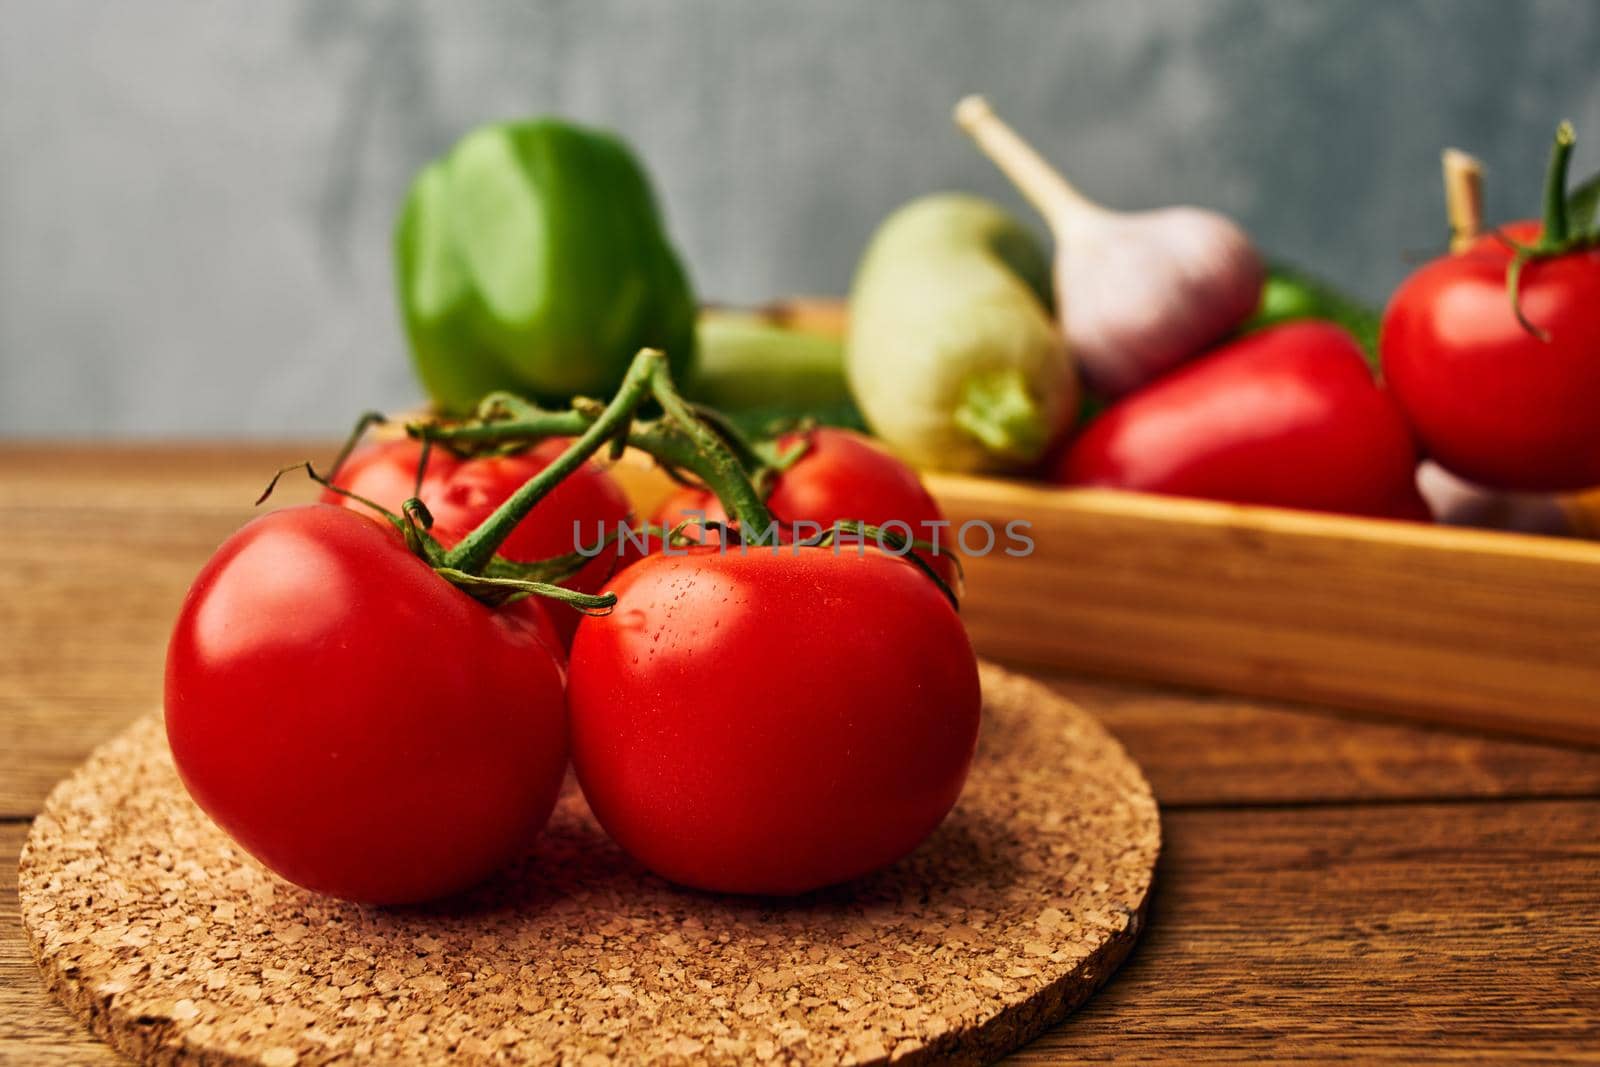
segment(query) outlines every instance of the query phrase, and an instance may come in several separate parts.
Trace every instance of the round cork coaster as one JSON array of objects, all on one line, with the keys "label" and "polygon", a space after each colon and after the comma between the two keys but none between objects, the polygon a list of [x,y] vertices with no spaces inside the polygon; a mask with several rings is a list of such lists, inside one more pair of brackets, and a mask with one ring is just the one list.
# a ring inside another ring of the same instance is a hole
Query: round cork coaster
[{"label": "round cork coaster", "polygon": [[1137,766],[1092,717],[1032,681],[984,667],[985,720],[978,757],[962,800],[942,828],[908,859],[855,883],[791,900],[748,899],[680,890],[645,872],[609,842],[571,787],[529,857],[476,891],[445,904],[411,909],[369,909],[319,897],[276,879],[242,853],[189,801],[172,768],[159,715],[145,718],[102,748],[55,790],[34,825],[20,862],[20,904],[31,945],[49,988],[102,1037],[138,1061],[291,1066],[335,1062],[630,1063],[901,1063],[986,1061],[1016,1048],[1081,1004],[1126,957],[1140,928],[1161,837],[1156,804]]}]

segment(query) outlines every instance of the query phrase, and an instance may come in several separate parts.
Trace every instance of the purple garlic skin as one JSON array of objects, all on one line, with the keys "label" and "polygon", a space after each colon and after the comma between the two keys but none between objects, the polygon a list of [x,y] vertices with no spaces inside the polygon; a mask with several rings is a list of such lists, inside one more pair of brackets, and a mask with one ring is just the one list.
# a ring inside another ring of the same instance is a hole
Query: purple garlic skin
[{"label": "purple garlic skin", "polygon": [[1091,388],[1111,398],[1129,393],[1223,339],[1257,310],[1265,275],[1264,264],[1250,239],[1238,225],[1220,214],[1199,208],[1180,206],[1126,215],[1099,209],[1080,214],[1060,237],[1056,283],[1064,334]]},{"label": "purple garlic skin", "polygon": [[1449,525],[1557,536],[1575,536],[1577,532],[1559,498],[1552,494],[1507,492],[1483,487],[1463,479],[1431,460],[1425,460],[1419,467],[1417,479],[1418,488],[1439,523]]}]

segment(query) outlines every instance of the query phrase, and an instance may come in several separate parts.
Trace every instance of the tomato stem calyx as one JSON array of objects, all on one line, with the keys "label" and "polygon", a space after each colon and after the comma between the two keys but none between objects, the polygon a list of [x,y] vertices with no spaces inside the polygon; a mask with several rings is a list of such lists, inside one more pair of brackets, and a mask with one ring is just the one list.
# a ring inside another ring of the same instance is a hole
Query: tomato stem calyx
[{"label": "tomato stem calyx", "polygon": [[1525,269],[1529,264],[1600,246],[1600,229],[1581,228],[1573,232],[1569,201],[1566,190],[1571,158],[1576,142],[1575,131],[1570,121],[1562,121],[1558,127],[1545,177],[1542,226],[1538,240],[1531,244],[1523,244],[1500,235],[1513,248],[1513,255],[1507,267],[1506,284],[1513,314],[1520,325],[1533,336],[1547,344],[1551,339],[1549,333],[1532,322],[1526,315],[1521,303],[1521,288]]},{"label": "tomato stem calyx", "polygon": [[367,411],[360,416],[336,455],[327,475],[329,481],[336,479],[344,465],[368,429],[375,425],[384,425],[388,420],[383,413],[375,411]]},{"label": "tomato stem calyx", "polygon": [[[856,538],[855,543],[864,545],[869,539],[875,539],[879,546],[913,564],[931,579],[956,611],[960,610],[959,598],[948,582],[920,553],[925,552],[937,554],[939,549],[931,542],[906,537],[891,529],[852,520],[841,520],[814,537],[798,542],[802,547],[826,547],[840,545],[840,534],[850,534]],[[958,580],[965,575],[958,557],[952,553],[940,558],[947,558],[954,564]]]},{"label": "tomato stem calyx", "polygon": [[446,566],[434,568],[439,575],[478,600],[492,606],[500,606],[529,595],[535,595],[564,602],[586,614],[606,614],[615,603],[614,595],[604,594],[600,595],[586,594],[553,583],[507,577],[473,574]]}]

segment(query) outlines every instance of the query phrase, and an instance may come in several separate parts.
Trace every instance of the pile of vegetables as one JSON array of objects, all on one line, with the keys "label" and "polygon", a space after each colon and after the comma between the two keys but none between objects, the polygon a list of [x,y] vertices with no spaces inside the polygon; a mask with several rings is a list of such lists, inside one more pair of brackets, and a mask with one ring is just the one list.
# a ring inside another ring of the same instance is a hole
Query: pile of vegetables
[{"label": "pile of vegetables", "polygon": [[[1548,171],[1543,218],[1481,232],[1481,220],[1452,194],[1453,250],[1402,285],[1383,317],[1300,270],[1267,262],[1235,221],[1193,206],[1120,214],[1090,202],[978,97],[958,104],[954,119],[1042,214],[1056,240],[1053,265],[1031,230],[997,205],[960,192],[925,196],[893,213],[870,239],[855,275],[847,317],[816,331],[764,314],[712,308],[699,316],[640,167],[614,138],[550,120],[485,127],[419,175],[399,226],[400,296],[419,369],[440,412],[460,414],[494,388],[542,401],[605,392],[637,345],[663,347],[691,400],[719,408],[733,425],[758,435],[806,422],[867,430],[899,457],[920,468],[1002,473],[1052,481],[1373,516],[1560,528],[1565,508],[1548,495],[1599,486],[1593,315],[1585,315],[1596,276],[1596,181],[1565,195],[1573,132],[1564,125]],[[1374,371],[1363,378],[1349,358],[1359,352]],[[1332,328],[1284,328],[1310,319]]]},{"label": "pile of vegetables", "polygon": [[[1432,496],[1567,491],[1600,485],[1600,181],[1566,193],[1574,133],[1563,124],[1549,166],[1542,219],[1486,232],[1456,209],[1457,248],[1412,275],[1379,318],[1321,283],[1265,263],[1237,224],[1197,207],[1120,215],[1088,202],[976,97],[960,104],[956,119],[1046,217],[1057,242],[1054,266],[1029,229],[998,206],[965,193],[921,197],[889,216],[869,242],[854,281],[847,324],[822,306],[761,313],[699,309],[638,161],[612,136],[549,118],[477,129],[417,176],[396,228],[397,289],[417,370],[436,410],[372,441],[366,417],[326,474],[321,503],[267,512],[228,538],[198,575],[174,627],[166,671],[166,727],[179,774],[202,809],[272,871],[316,891],[379,905],[427,900],[465,890],[525,853],[551,815],[568,764],[603,828],[641,864],[683,886],[738,893],[793,894],[859,877],[915,849],[956,803],[975,750],[980,706],[976,660],[958,614],[955,538],[913,466],[1019,474],[1055,481],[1398,519],[1428,519],[1416,472]],[[681,488],[643,523],[601,462],[630,448],[653,459]]]},{"label": "pile of vegetables", "polygon": [[[1089,202],[976,96],[957,106],[954,118],[1044,216],[1056,240],[1052,299],[993,301],[972,269],[940,247],[978,247],[955,216],[908,237],[909,221],[950,213],[951,196],[918,200],[884,221],[862,261],[851,297],[852,328],[847,360],[858,403],[873,432],[921,466],[1027,474],[1064,484],[1108,487],[1386,518],[1471,520],[1497,516],[1547,530],[1561,508],[1532,494],[1600,487],[1600,230],[1594,219],[1600,181],[1566,195],[1573,131],[1563,124],[1548,168],[1543,217],[1480,234],[1453,196],[1451,216],[1460,239],[1450,254],[1422,268],[1399,289],[1382,317],[1290,267],[1267,267],[1243,230],[1222,215],[1186,206],[1122,215]],[[1030,238],[995,205],[982,205],[1022,250],[1011,276],[1036,296],[1046,288]],[[952,396],[1005,397],[996,407],[1032,434],[997,433],[989,420],[952,418]],[[1082,425],[1069,428],[1042,416],[1081,387],[1091,396]],[[986,387],[1000,361],[1014,369],[1003,392]]]}]

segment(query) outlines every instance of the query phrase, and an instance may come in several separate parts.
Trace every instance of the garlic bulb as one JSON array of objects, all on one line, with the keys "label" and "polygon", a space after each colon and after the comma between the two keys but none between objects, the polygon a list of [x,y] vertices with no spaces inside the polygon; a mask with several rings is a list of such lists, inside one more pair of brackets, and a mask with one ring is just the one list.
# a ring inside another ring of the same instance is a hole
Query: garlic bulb
[{"label": "garlic bulb", "polygon": [[1459,477],[1433,461],[1427,459],[1418,467],[1417,486],[1437,521],[1443,524],[1559,536],[1573,536],[1576,532],[1572,519],[1560,498],[1552,494],[1510,492],[1485,488]]},{"label": "garlic bulb", "polygon": [[1220,340],[1252,314],[1259,302],[1265,272],[1260,255],[1239,225],[1212,211],[1184,206],[1132,213],[1114,212],[1088,201],[993,112],[984,98],[970,95],[958,104],[954,118],[1042,214],[1056,239],[1055,281],[1058,313],[1066,339],[1092,388],[1111,397],[1128,393]]}]

